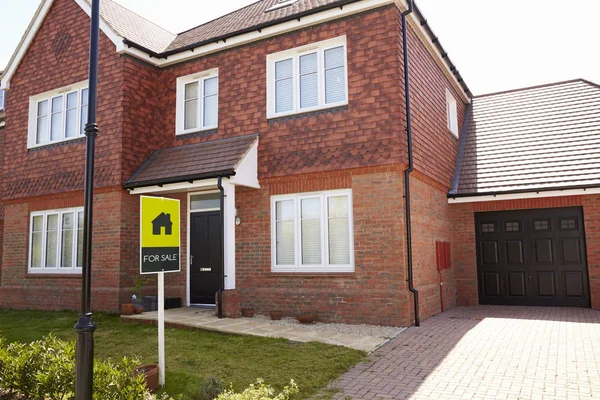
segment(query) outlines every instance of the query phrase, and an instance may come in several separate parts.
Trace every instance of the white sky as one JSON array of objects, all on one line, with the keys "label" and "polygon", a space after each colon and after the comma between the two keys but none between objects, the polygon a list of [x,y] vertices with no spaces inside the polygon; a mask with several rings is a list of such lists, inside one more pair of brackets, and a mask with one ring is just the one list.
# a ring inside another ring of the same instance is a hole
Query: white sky
[{"label": "white sky", "polygon": [[[584,78],[600,84],[600,47],[597,42],[600,37],[600,0],[521,0],[515,1],[495,0],[416,0],[419,6],[454,63],[474,94],[480,94],[576,78]],[[253,2],[255,0],[223,0],[219,1],[177,0],[115,0],[119,3],[174,33],[183,31]],[[6,65],[41,0],[0,0],[1,19],[0,28],[0,70]]]}]

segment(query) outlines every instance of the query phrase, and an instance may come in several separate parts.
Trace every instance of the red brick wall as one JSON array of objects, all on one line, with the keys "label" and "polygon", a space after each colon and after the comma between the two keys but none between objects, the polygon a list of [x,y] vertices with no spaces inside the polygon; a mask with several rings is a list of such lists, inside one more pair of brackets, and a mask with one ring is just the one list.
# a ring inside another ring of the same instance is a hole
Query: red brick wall
[{"label": "red brick wall", "polygon": [[[10,199],[69,191],[82,190],[84,177],[85,141],[79,140],[33,150],[27,150],[27,131],[30,96],[67,86],[87,79],[89,46],[89,17],[73,0],[55,0],[47,16],[24,56],[11,81],[8,109],[7,108],[4,149],[10,158],[3,169],[2,199]],[[115,51],[115,45],[102,33],[100,38],[98,122],[100,126],[100,134],[97,141],[95,178],[97,186],[108,186],[120,183],[120,156],[119,147],[122,111],[120,103],[122,80],[122,60]],[[71,36],[71,42],[66,52],[54,53],[53,43],[58,34]]]},{"label": "red brick wall", "polygon": [[600,231],[598,227],[598,219],[600,215],[600,195],[586,195],[582,196],[571,196],[499,201],[453,204],[450,207],[453,224],[452,233],[452,262],[456,269],[457,291],[457,304],[462,305],[478,305],[478,290],[474,214],[476,212],[528,209],[561,207],[582,206],[585,226],[587,257],[592,305],[593,309],[600,309]]},{"label": "red brick wall", "polygon": [[[404,256],[402,239],[403,219],[402,181],[400,169],[396,166],[338,171],[328,174],[262,180],[261,190],[239,188],[236,193],[236,204],[238,215],[243,222],[236,229],[237,252],[236,257],[237,287],[242,297],[242,306],[251,306],[262,314],[274,309],[280,309],[287,315],[292,316],[300,312],[316,313],[321,321],[391,325],[406,325],[411,323],[411,315],[405,276]],[[271,272],[271,239],[270,196],[289,192],[330,190],[329,189],[351,188],[353,192],[355,273],[326,275],[312,274],[284,274]]]},{"label": "red brick wall", "polygon": [[[56,196],[39,197],[23,203],[10,202],[6,205],[5,236],[3,251],[3,268],[0,287],[0,308],[5,307],[21,309],[48,309],[53,310],[78,309],[80,300],[81,276],[36,275],[27,273],[29,242],[29,214],[33,211],[82,206],[83,195],[75,192]],[[120,193],[116,191],[103,191],[95,195],[93,238],[94,244],[92,266],[92,306],[94,310],[99,310],[116,312],[119,307],[120,224],[118,211],[120,204]]]},{"label": "red brick wall", "polygon": [[[450,241],[452,223],[446,197],[446,192],[443,187],[431,183],[416,174],[411,177],[411,210],[414,286],[419,290],[420,318],[425,319],[442,311],[440,295],[440,277],[437,270],[435,244],[436,241]],[[448,309],[454,306],[456,302],[456,286],[453,268],[442,271],[444,309]]]}]

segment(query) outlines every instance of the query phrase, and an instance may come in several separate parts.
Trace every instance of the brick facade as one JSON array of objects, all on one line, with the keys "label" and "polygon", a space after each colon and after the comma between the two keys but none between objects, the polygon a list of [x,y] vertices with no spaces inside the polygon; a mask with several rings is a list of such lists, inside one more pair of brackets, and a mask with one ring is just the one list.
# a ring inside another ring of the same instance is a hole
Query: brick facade
[{"label": "brick facade", "polygon": [[527,199],[452,204],[450,208],[451,218],[453,222],[452,235],[452,261],[456,271],[456,280],[458,297],[457,304],[466,306],[478,304],[477,259],[476,261],[475,225],[474,212],[517,210],[544,208],[569,207],[578,206],[583,208],[591,301],[592,308],[600,310],[600,236],[597,221],[600,214],[600,195],[581,195],[579,196],[570,196]]},{"label": "brick facade", "polygon": [[[265,313],[277,307],[289,315],[305,311],[316,312],[321,321],[399,325],[412,325],[412,301],[406,280],[406,254],[403,172],[406,168],[405,106],[399,11],[392,5],[159,69],[126,55],[118,55],[109,39],[101,33],[98,114],[100,133],[97,143],[92,306],[95,310],[118,311],[120,304],[128,300],[139,265],[139,199],[120,187],[156,149],[250,134],[259,132],[258,171],[261,189],[236,188],[236,209],[243,223],[236,228],[236,284],[241,304]],[[31,150],[27,150],[27,128],[30,96],[86,80],[89,19],[73,0],[56,0],[11,81],[5,137],[6,153],[12,157],[2,170],[2,196],[7,210],[0,282],[0,307],[60,309],[78,307],[81,278],[27,275],[30,212],[83,205],[84,139]],[[465,106],[435,59],[412,28],[409,33],[415,169],[412,182],[415,285],[421,292],[421,318],[427,318],[441,310],[439,280],[435,264],[435,241],[451,239],[451,216],[445,196],[450,185],[458,144],[446,126],[446,88],[450,89],[457,100],[460,126]],[[348,274],[277,274],[271,272],[270,195],[340,189],[353,189],[355,273]],[[342,35],[347,37],[348,79],[348,106],[271,120],[266,120],[266,55]],[[213,131],[175,136],[176,78],[214,68],[219,68],[219,128]],[[166,275],[167,296],[187,298],[187,192],[166,195],[181,200],[182,273]],[[453,307],[456,299],[455,268],[443,272],[445,308]],[[67,52],[58,53],[51,43],[58,34],[71,36]]]}]

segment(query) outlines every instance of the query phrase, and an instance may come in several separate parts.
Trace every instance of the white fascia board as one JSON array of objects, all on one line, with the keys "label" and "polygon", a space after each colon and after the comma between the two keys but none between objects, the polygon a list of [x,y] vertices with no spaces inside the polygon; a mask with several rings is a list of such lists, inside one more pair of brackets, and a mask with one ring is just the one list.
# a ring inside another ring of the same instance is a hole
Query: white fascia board
[{"label": "white fascia board", "polygon": [[[470,104],[471,100],[457,80],[455,76],[451,71],[448,65],[443,59],[442,55],[434,44],[429,36],[417,18],[416,13],[413,11],[408,17],[407,21],[415,28],[418,35],[421,36],[421,40],[426,46],[435,56],[439,62],[438,63],[443,69],[447,78],[449,78],[455,89],[462,96],[462,100]],[[407,0],[397,0],[396,2],[401,11],[404,11],[408,9]]]},{"label": "white fascia board", "polygon": [[150,193],[166,193],[185,192],[194,190],[199,189],[204,189],[210,187],[217,187],[217,179],[208,179],[204,180],[200,180],[189,182],[185,182],[152,186],[129,189],[130,194],[134,195],[138,195]]},{"label": "white fascia board", "polygon": [[521,193],[512,193],[476,196],[448,198],[448,203],[452,204],[469,203],[508,200],[515,200],[540,198],[557,197],[581,195],[587,195],[600,194],[600,188],[583,188],[579,189],[552,190],[535,192],[537,191]]},{"label": "white fascia board", "polygon": [[[39,29],[53,3],[53,0],[43,0],[35,14],[11,58],[4,72],[0,77],[1,84],[0,89],[9,89],[11,79]],[[103,18],[100,18],[100,28],[116,46],[116,51],[121,52],[124,47],[123,40],[124,38],[119,35],[105,22]],[[83,10],[89,16],[91,16],[91,7],[86,1],[82,0],[74,0]]]},{"label": "white fascia board", "polygon": [[226,42],[211,43],[194,49],[172,55],[165,59],[157,59],[135,48],[124,46],[123,52],[141,59],[156,66],[163,67],[191,59],[200,57],[227,49],[268,38],[340,18],[359,13],[390,4],[394,4],[396,0],[366,0],[346,5],[340,10],[340,7],[303,17],[298,21],[297,19],[265,28],[261,30],[235,36],[227,39]]}]

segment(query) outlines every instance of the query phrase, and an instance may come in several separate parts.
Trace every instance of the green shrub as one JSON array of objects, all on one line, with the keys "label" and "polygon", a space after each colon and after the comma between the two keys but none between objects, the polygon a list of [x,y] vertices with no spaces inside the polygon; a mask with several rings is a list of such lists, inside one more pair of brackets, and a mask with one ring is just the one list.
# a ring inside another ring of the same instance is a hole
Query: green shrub
[{"label": "green shrub", "polygon": [[187,399],[192,400],[213,400],[219,396],[223,392],[224,386],[223,382],[217,377],[213,376],[208,376],[200,386],[198,390],[193,393],[192,395],[188,395]]},{"label": "green shrub", "polygon": [[235,393],[232,388],[219,395],[215,400],[289,400],[292,395],[299,393],[299,388],[293,380],[290,381],[290,385],[285,387],[282,392],[275,396],[275,391],[270,385],[265,385],[262,379],[259,379],[255,384],[251,384],[249,388],[240,393]]},{"label": "green shrub", "polygon": [[[43,399],[62,400],[70,400],[74,399],[75,383],[75,342],[62,341],[50,335],[28,345],[19,343],[6,343],[5,339],[0,337],[0,394],[13,398],[23,398],[33,400]],[[140,361],[130,358],[124,358],[115,363],[110,360],[94,360],[94,400],[148,400],[157,399],[146,389],[144,376],[131,374]],[[168,400],[168,396],[162,396],[160,400]]]}]

